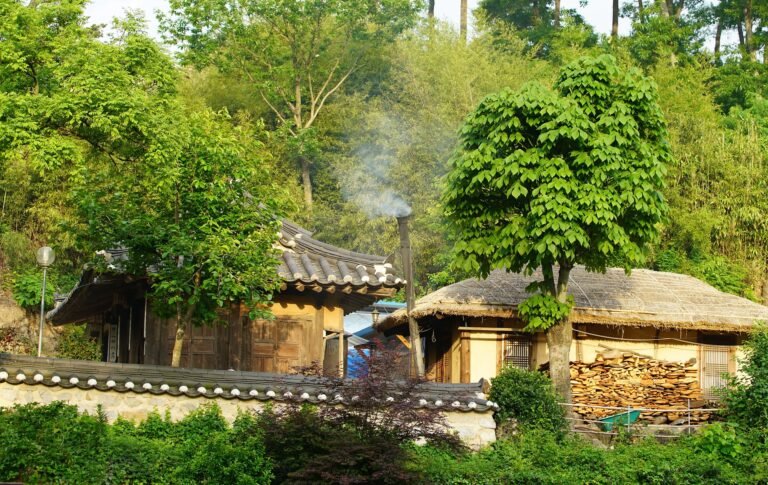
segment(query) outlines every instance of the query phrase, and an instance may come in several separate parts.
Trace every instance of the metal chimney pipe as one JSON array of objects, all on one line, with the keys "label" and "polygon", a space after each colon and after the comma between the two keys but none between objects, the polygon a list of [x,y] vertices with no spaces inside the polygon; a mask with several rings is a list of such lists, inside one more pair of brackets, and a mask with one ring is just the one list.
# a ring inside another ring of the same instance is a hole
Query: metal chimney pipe
[{"label": "metal chimney pipe", "polygon": [[415,289],[411,246],[409,236],[409,229],[408,225],[410,217],[407,215],[397,217],[398,228],[400,240],[401,257],[406,280],[406,309],[408,320],[410,339],[412,364],[415,364],[416,373],[419,378],[424,378],[424,362],[422,352],[421,340],[418,323],[412,315],[415,299]]}]

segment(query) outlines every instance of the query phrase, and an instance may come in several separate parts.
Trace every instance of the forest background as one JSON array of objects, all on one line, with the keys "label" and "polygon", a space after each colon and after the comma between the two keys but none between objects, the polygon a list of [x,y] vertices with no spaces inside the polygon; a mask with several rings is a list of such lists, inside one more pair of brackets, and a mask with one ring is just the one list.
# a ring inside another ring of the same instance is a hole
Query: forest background
[{"label": "forest background", "polygon": [[[139,170],[143,190],[162,189],[167,155],[184,153],[184,135],[169,136],[169,129],[202,118],[215,146],[224,140],[247,149],[244,159],[258,158],[258,189],[279,212],[315,232],[317,239],[353,250],[383,255],[395,253],[398,242],[392,210],[411,209],[418,293],[422,294],[466,276],[451,267],[452,237],[444,222],[440,196],[461,123],[486,94],[536,81],[551,85],[560,67],[581,56],[611,53],[623,67],[638,67],[655,80],[666,119],[674,162],[668,168],[665,193],[671,210],[660,242],[651,249],[648,265],[653,269],[693,274],[724,291],[768,302],[768,151],[768,4],[755,0],[729,0],[713,4],[699,0],[613,1],[614,27],[611,35],[601,35],[581,17],[580,8],[561,10],[559,1],[482,0],[478,9],[464,14],[466,2],[447,2],[461,10],[459,30],[430,15],[434,3],[404,0],[264,1],[174,0],[158,21],[166,47],[147,36],[147,21],[131,11],[111,27],[88,25],[81,0],[19,2],[2,0],[0,4],[0,38],[14,40],[0,45],[0,253],[2,284],[22,305],[32,308],[40,276],[34,264],[34,250],[45,243],[54,247],[59,258],[53,271],[54,289],[68,292],[83,266],[99,248],[86,193],[131,185]],[[631,20],[631,32],[618,36],[618,16]],[[467,15],[475,15],[473,35],[467,35]]]}]

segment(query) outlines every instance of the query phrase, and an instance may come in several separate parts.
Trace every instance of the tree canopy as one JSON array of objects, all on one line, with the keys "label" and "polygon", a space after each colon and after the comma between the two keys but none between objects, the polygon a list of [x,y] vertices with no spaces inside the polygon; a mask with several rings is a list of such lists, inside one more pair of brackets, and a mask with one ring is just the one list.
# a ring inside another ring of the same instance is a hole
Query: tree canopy
[{"label": "tree canopy", "polygon": [[571,306],[567,296],[569,270],[578,263],[593,271],[604,271],[609,264],[620,264],[628,270],[643,264],[649,243],[656,242],[667,208],[662,194],[664,167],[672,160],[664,120],[658,105],[655,84],[636,69],[620,70],[613,57],[605,55],[595,58],[582,58],[563,68],[552,92],[539,84],[528,84],[517,93],[507,90],[487,96],[467,119],[461,131],[461,146],[448,175],[444,197],[447,217],[456,237],[456,263],[465,271],[485,276],[497,268],[530,274],[541,267],[543,279],[534,289],[541,291],[522,304],[519,311],[531,330],[548,330],[553,335],[553,327],[563,327],[559,339],[548,335],[550,351],[550,371],[558,391],[566,398],[570,397],[568,369],[571,329],[565,322]]}]

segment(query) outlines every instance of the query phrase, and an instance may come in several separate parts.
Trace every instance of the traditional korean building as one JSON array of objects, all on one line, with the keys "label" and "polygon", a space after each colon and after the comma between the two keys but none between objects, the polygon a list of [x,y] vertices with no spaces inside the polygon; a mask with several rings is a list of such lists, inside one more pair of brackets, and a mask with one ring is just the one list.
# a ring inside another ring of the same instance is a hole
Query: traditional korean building
[{"label": "traditional korean building", "polygon": [[[737,372],[742,343],[757,323],[768,321],[768,307],[737,296],[725,293],[691,276],[635,268],[629,276],[621,268],[610,268],[604,273],[587,272],[581,265],[570,272],[569,291],[575,302],[571,316],[574,332],[571,353],[573,382],[580,382],[582,370],[594,368],[596,360],[608,360],[605,355],[620,356],[614,366],[625,356],[631,355],[649,366],[665,367],[677,362],[685,368],[685,375],[671,382],[659,383],[654,374],[634,368],[624,385],[632,387],[647,385],[654,389],[662,385],[691,392],[684,396],[717,397],[712,391],[724,384],[723,374]],[[540,271],[530,276],[496,269],[484,280],[472,278],[442,288],[416,301],[413,314],[419,323],[425,344],[425,356],[428,378],[436,382],[465,383],[494,378],[505,365],[538,370],[548,363],[546,336],[543,332],[531,333],[523,331],[524,324],[517,315],[517,306],[531,294],[525,291],[529,284],[542,278]],[[388,334],[408,335],[406,312],[401,310],[379,322],[375,328]],[[584,392],[585,396],[594,390],[574,389],[574,396]]]},{"label": "traditional korean building", "polygon": [[[183,346],[182,367],[194,368],[289,373],[295,368],[318,362],[329,368],[345,368],[347,346],[343,343],[344,315],[368,306],[380,299],[390,297],[406,283],[393,274],[388,258],[349,251],[312,239],[311,233],[285,220],[277,244],[282,254],[277,271],[284,282],[271,308],[275,320],[250,320],[247,308],[240,304],[234,304],[220,313],[226,324],[188,328]],[[151,283],[148,279],[116,271],[98,274],[92,270],[85,271],[76,287],[48,314],[48,321],[55,325],[87,323],[87,333],[102,343],[102,361],[118,363],[169,365],[174,341],[175,320],[154,315],[146,295]],[[126,256],[123,251],[111,251],[112,258],[117,261]]]}]

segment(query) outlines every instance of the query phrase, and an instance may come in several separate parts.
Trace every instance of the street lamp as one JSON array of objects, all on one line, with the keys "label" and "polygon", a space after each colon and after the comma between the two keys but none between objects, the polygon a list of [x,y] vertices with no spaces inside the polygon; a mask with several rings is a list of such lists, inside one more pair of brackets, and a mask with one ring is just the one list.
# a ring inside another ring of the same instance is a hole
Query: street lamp
[{"label": "street lamp", "polygon": [[372,323],[374,327],[377,323],[378,323],[380,315],[380,312],[374,307],[372,311],[371,312]]},{"label": "street lamp", "polygon": [[43,268],[43,274],[41,298],[40,311],[40,322],[38,348],[38,357],[41,357],[44,326],[44,322],[45,312],[44,313],[47,270],[55,260],[55,254],[52,248],[45,246],[38,249],[36,254],[37,264]]}]

